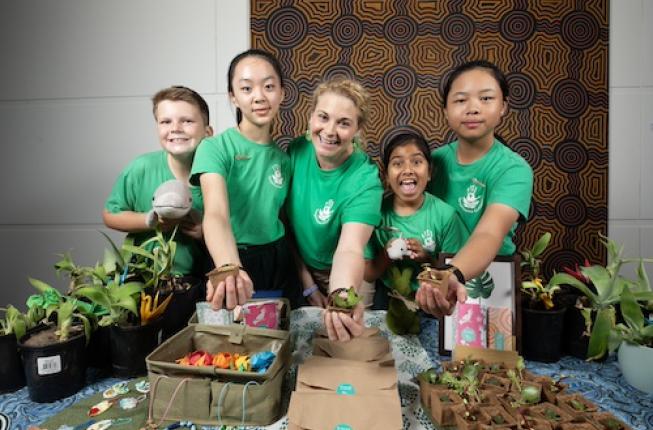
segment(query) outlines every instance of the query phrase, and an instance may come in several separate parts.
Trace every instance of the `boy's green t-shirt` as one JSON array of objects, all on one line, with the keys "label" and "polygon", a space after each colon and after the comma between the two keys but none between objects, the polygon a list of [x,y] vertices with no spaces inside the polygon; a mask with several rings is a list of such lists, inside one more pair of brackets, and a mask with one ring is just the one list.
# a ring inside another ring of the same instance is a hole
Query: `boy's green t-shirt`
[{"label": "boy's green t-shirt", "polygon": [[[418,240],[431,259],[435,259],[440,252],[451,253],[456,253],[465,243],[469,235],[466,227],[453,207],[425,191],[423,204],[414,214],[406,216],[397,215],[393,208],[394,195],[385,199],[382,206],[382,219],[380,227],[376,229],[366,249],[366,258],[372,258],[386,246],[391,239],[402,237],[406,239],[413,238]],[[387,287],[392,288],[398,280],[396,276],[410,270],[410,275],[406,274],[403,282],[409,279],[412,292],[416,291],[419,287],[416,277],[421,270],[420,264],[407,258],[400,260],[395,260],[382,276],[382,280]],[[388,227],[392,227],[398,231],[389,229]]]},{"label": "boy's green t-shirt", "polygon": [[[128,211],[147,213],[152,209],[152,198],[156,189],[163,183],[175,178],[169,167],[166,152],[162,150],[141,155],[130,163],[119,175],[105,204],[106,210],[112,214]],[[181,275],[202,275],[206,267],[206,255],[200,242],[183,234],[179,229],[175,237],[177,247],[173,268],[173,273]],[[201,191],[199,187],[191,186],[192,208],[202,214],[204,209]],[[129,233],[127,237],[133,238],[136,246],[155,235],[153,231],[147,231],[138,233]],[[170,237],[171,231],[164,235],[166,239]],[[151,250],[155,247],[153,243],[148,249]]]},{"label": "boy's green t-shirt", "polygon": [[224,178],[227,186],[231,228],[238,246],[269,244],[283,237],[285,232],[283,224],[279,218],[279,213],[287,197],[290,180],[290,165],[288,156],[273,142],[264,145],[256,143],[246,138],[235,128],[231,128],[217,136],[204,139],[196,151],[191,172],[191,183],[199,186],[201,173],[216,173]]},{"label": "boy's green t-shirt", "polygon": [[287,209],[300,254],[307,265],[316,269],[327,269],[331,267],[333,255],[338,243],[342,226],[346,223],[359,223],[377,226],[380,220],[380,209],[383,191],[377,168],[363,151],[356,149],[350,157],[338,168],[331,170],[322,170],[319,166],[312,143],[303,136],[290,142],[289,151],[292,169],[292,182]]},{"label": "boy's green t-shirt", "polygon": [[[437,149],[432,153],[433,167],[433,177],[428,190],[455,208],[472,234],[474,229],[488,206],[495,203],[504,204],[516,210],[521,220],[527,219],[532,196],[533,182],[533,172],[531,167],[522,157],[496,139],[490,150],[480,159],[470,164],[460,164],[457,159],[458,140]],[[513,255],[516,247],[512,240],[517,224],[516,222],[507,234],[497,255]]]}]

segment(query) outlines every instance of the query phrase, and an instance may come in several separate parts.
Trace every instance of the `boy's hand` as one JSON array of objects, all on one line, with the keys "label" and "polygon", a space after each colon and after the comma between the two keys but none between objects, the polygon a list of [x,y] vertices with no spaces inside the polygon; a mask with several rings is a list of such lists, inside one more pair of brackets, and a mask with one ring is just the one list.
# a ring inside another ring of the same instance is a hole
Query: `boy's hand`
[{"label": "boy's hand", "polygon": [[178,225],[181,221],[178,219],[167,219],[160,217],[158,217],[157,226],[164,232],[168,232],[174,229],[174,227]]},{"label": "boy's hand", "polygon": [[407,248],[410,253],[409,258],[415,261],[420,263],[425,262],[430,262],[431,260],[429,255],[423,248],[420,241],[414,238],[406,239],[407,244]]},{"label": "boy's hand", "polygon": [[450,276],[447,297],[444,297],[438,288],[435,288],[427,282],[420,280],[420,287],[416,293],[415,300],[419,306],[423,311],[436,317],[440,317],[452,314],[455,307],[456,303],[464,303],[467,298],[467,291],[464,285],[459,282],[455,276]]},{"label": "boy's hand", "polygon": [[179,224],[182,233],[196,240],[202,240],[203,236],[202,222],[201,215],[194,209],[189,212],[189,214],[183,218]]},{"label": "boy's hand", "polygon": [[364,330],[363,318],[364,312],[364,304],[362,301],[357,304],[352,313],[352,317],[342,312],[332,311],[324,311],[324,323],[330,340],[347,341],[362,334]]},{"label": "boy's hand", "polygon": [[253,284],[247,273],[241,269],[237,276],[229,275],[225,280],[220,282],[215,288],[209,279],[206,284],[207,290],[206,300],[211,303],[213,310],[222,309],[224,304],[227,310],[232,310],[237,305],[243,305],[253,296]]}]

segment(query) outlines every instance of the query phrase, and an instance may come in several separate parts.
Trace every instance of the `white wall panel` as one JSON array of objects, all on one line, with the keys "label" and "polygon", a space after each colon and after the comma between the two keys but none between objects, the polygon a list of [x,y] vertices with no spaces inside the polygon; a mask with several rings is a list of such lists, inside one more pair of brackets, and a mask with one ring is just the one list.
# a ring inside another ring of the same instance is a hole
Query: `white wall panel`
[{"label": "white wall panel", "polygon": [[0,51],[3,57],[0,73],[0,100],[149,95],[160,88],[174,84],[184,84],[202,92],[215,92],[216,41],[215,0],[196,0],[189,2],[170,0],[65,0],[49,1],[27,0],[9,0],[0,2]]},{"label": "white wall panel", "polygon": [[105,247],[109,246],[107,240],[98,232],[99,228],[108,233],[117,244],[121,243],[123,235],[98,226],[59,227],[45,226],[37,228],[0,228],[0,268],[3,274],[3,281],[0,290],[0,306],[11,303],[24,310],[26,298],[37,291],[29,283],[27,278],[32,277],[42,280],[63,291],[68,287],[64,279],[57,279],[53,265],[61,258],[56,255],[70,251],[75,262],[82,265],[93,265],[102,259]]},{"label": "white wall panel", "polygon": [[[649,225],[640,227],[640,256],[646,258],[653,259],[653,222]],[[653,264],[649,263],[646,267],[647,274],[650,282],[653,282]]]},{"label": "white wall panel", "polygon": [[640,122],[641,96],[639,90],[633,89],[612,89],[610,96],[609,158],[610,162],[609,177],[609,219],[635,219],[639,217],[640,157]]},{"label": "white wall panel", "polygon": [[[118,98],[114,99],[101,99],[0,103],[0,126],[4,133],[5,142],[14,142],[0,162],[0,183],[15,185],[7,188],[5,194],[13,204],[7,206],[0,213],[0,224],[71,224],[101,223],[100,214],[104,203],[119,172],[133,159],[140,154],[160,149],[157,136],[149,98]],[[214,97],[207,97],[209,105],[215,105]]]},{"label": "white wall panel", "polygon": [[609,78],[611,87],[628,87],[639,86],[641,82],[643,60],[640,54],[643,44],[649,44],[642,36],[642,0],[612,0],[610,4],[610,35],[609,48],[610,62]]},{"label": "white wall panel", "polygon": [[[640,145],[641,149],[640,164],[641,177],[640,200],[640,218],[649,220],[653,220],[653,88],[644,88],[642,92],[641,130],[641,138]],[[653,74],[653,69],[650,73]]]},{"label": "white wall panel", "polygon": [[[609,237],[623,247],[624,251],[624,256],[634,258],[640,256],[640,228],[635,223],[629,222],[620,222],[613,222],[609,229]],[[623,267],[623,275],[630,278],[636,277],[636,266],[631,264]]]},{"label": "white wall panel", "polygon": [[644,86],[653,87],[653,43],[650,42],[653,41],[653,0],[643,0],[642,27],[641,52],[642,63],[641,76],[641,84]]},{"label": "white wall panel", "polygon": [[238,54],[248,49],[251,45],[250,38],[249,0],[217,0],[217,15],[216,19],[218,31],[216,35],[217,41],[217,93],[227,93],[227,75],[229,63]]}]

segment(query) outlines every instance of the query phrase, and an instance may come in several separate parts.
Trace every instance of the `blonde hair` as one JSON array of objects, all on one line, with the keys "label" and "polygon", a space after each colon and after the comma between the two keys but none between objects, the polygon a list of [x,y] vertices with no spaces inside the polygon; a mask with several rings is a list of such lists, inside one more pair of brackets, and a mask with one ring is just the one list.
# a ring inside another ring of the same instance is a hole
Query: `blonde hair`
[{"label": "blonde hair", "polygon": [[345,97],[351,100],[359,111],[358,122],[359,129],[362,129],[368,120],[370,109],[370,96],[366,89],[357,81],[343,77],[334,77],[322,83],[314,90],[311,108],[311,112],[314,112],[319,98],[322,94],[329,93],[334,93]]},{"label": "blonde hair", "polygon": [[184,101],[198,108],[201,114],[205,126],[209,126],[209,108],[207,103],[201,95],[195,91],[185,86],[172,86],[159,91],[152,97],[153,113],[156,120],[157,118],[157,108],[160,103],[165,100],[172,101]]}]

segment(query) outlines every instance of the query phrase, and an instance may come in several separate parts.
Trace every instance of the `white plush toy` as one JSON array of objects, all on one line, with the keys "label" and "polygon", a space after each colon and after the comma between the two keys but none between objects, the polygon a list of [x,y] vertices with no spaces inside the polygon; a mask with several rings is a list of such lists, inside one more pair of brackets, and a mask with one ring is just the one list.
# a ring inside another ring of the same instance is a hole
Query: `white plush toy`
[{"label": "white plush toy", "polygon": [[389,241],[386,250],[388,255],[390,259],[395,260],[401,260],[405,256],[409,256],[410,252],[407,246],[407,242],[404,238],[396,238]]},{"label": "white plush toy", "polygon": [[147,225],[152,228],[156,226],[160,218],[174,220],[180,219],[184,217],[190,212],[192,205],[192,197],[188,185],[179,180],[174,179],[162,183],[156,190],[152,199],[152,209],[147,215]]}]

